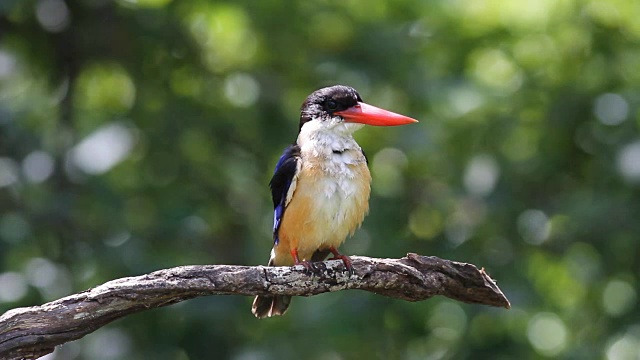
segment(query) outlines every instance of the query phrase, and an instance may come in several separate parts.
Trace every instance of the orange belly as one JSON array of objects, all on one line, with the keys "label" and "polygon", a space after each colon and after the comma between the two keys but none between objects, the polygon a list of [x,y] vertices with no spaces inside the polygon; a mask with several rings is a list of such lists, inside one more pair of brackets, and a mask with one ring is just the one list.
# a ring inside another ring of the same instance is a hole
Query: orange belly
[{"label": "orange belly", "polygon": [[349,173],[339,177],[332,176],[315,166],[303,166],[300,172],[294,194],[284,213],[279,231],[279,243],[274,246],[275,259],[274,265],[284,266],[295,264],[291,254],[291,249],[297,249],[300,261],[309,260],[315,251],[340,246],[348,236],[354,232],[361,224],[368,210],[371,177],[366,163],[349,165]]}]

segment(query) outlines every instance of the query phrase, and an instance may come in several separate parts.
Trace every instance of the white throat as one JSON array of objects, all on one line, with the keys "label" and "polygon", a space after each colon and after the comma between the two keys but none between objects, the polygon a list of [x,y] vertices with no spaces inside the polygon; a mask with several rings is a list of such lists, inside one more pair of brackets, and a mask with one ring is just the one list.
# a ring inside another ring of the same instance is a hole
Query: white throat
[{"label": "white throat", "polygon": [[341,118],[337,117],[330,120],[313,119],[305,123],[302,127],[296,143],[300,146],[303,156],[328,159],[339,153],[347,153],[351,150],[356,151],[360,153],[361,149],[351,134],[365,125],[360,124],[343,122]]}]

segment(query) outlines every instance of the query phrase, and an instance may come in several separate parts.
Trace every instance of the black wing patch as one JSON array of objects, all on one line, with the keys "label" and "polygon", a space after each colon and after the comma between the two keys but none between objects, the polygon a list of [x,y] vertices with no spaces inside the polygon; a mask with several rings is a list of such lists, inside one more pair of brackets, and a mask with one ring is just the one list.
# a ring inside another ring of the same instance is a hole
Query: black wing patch
[{"label": "black wing patch", "polygon": [[283,215],[285,210],[287,195],[290,187],[295,178],[298,167],[298,163],[300,160],[300,149],[298,145],[294,144],[285,149],[275,168],[274,174],[269,184],[271,189],[274,211],[273,239],[276,245],[279,241],[278,233]]}]

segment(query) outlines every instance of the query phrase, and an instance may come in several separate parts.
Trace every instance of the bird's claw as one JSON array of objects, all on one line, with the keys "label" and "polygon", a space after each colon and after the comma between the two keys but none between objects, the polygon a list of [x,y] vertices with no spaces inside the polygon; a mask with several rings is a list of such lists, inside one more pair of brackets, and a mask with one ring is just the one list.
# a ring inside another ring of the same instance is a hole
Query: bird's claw
[{"label": "bird's claw", "polygon": [[354,273],[354,271],[352,265],[352,261],[349,256],[341,254],[333,247],[329,249],[332,253],[334,257],[328,260],[338,260],[336,259],[342,260],[343,264],[351,277]]},{"label": "bird's claw", "polygon": [[309,261],[305,260],[306,261],[300,261],[295,265],[301,265],[305,268],[305,272],[309,274],[312,273],[316,273],[318,272],[318,268],[315,265],[315,264]]},{"label": "bird's claw", "polygon": [[308,274],[316,273],[318,272],[318,268],[311,262],[307,260],[300,261],[298,254],[298,252],[296,248],[295,248],[291,250],[291,254],[294,260],[294,265],[301,265],[305,268],[305,272]]},{"label": "bird's claw", "polygon": [[[321,271],[316,264],[310,261],[306,260],[300,261],[297,250],[295,248],[291,250],[291,254],[294,260],[294,265],[301,265],[305,268],[305,272],[309,274],[313,273],[317,273]],[[354,275],[354,271],[352,265],[352,260],[346,255],[339,253],[335,247],[330,247],[329,250],[333,255],[333,258],[328,260],[341,260],[350,276]]]}]

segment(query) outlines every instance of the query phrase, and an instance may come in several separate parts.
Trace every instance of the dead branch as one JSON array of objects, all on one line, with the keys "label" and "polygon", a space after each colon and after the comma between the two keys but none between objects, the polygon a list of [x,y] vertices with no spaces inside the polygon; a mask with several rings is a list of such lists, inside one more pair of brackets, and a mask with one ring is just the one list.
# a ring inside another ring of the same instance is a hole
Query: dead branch
[{"label": "dead branch", "polygon": [[200,296],[213,295],[251,295],[268,294],[306,296],[348,289],[358,289],[408,301],[422,301],[439,294],[462,302],[509,308],[510,304],[499,288],[483,269],[478,270],[474,265],[412,254],[400,259],[380,259],[364,257],[352,257],[355,274],[349,277],[341,261],[329,261],[319,264],[317,273],[307,274],[302,266],[280,267],[220,265],[186,266],[166,269],[140,276],[117,279],[88,290],[38,306],[13,309],[0,316],[0,359],[34,359],[52,352],[56,346],[82,337],[119,318],[148,309],[165,306]]}]

